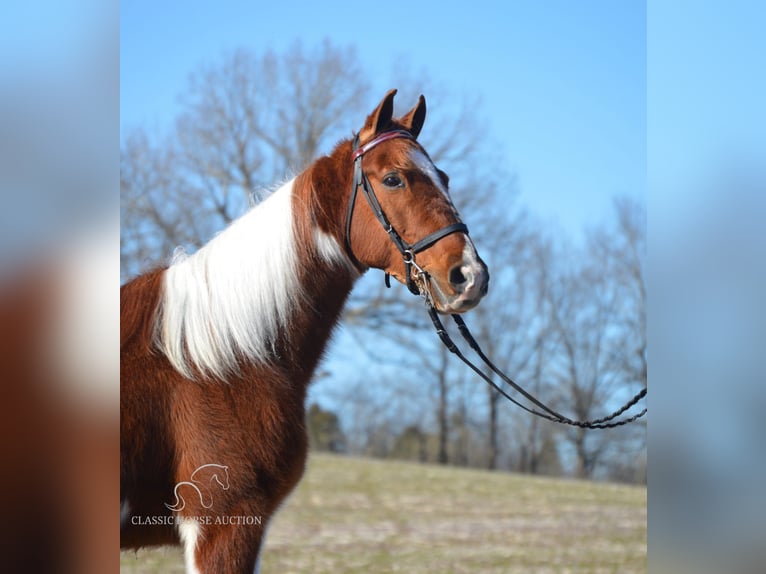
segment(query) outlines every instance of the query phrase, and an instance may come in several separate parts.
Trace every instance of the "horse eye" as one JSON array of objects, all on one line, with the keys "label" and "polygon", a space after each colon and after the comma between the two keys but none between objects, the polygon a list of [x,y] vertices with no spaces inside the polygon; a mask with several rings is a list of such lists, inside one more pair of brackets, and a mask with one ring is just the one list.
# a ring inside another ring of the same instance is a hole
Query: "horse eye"
[{"label": "horse eye", "polygon": [[383,178],[383,183],[386,187],[391,188],[396,188],[403,187],[404,184],[399,176],[394,174],[389,174]]}]

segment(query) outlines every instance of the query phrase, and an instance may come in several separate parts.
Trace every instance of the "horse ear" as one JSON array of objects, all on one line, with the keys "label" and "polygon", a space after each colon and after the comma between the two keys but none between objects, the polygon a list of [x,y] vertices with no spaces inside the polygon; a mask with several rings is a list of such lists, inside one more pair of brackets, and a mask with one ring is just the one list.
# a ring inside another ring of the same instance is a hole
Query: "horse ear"
[{"label": "horse ear", "polygon": [[417,105],[398,121],[411,133],[414,138],[417,138],[423,126],[426,115],[426,102],[424,96],[420,95]]},{"label": "horse ear", "polygon": [[360,131],[359,136],[361,142],[365,142],[371,139],[381,132],[390,125],[393,115],[393,100],[398,90],[392,88],[385,96],[375,109],[367,118],[364,127]]}]

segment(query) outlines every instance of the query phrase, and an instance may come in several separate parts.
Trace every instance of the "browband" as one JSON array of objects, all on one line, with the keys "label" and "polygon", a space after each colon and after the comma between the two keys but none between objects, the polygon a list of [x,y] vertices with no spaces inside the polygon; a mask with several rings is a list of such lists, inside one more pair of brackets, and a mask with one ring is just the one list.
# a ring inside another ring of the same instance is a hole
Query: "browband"
[{"label": "browband", "polygon": [[410,133],[404,130],[392,130],[394,131],[385,132],[360,147],[356,147],[358,138],[357,134],[355,141],[355,149],[352,154],[352,161],[356,161],[360,157],[382,142],[401,137],[413,140],[415,139]]}]

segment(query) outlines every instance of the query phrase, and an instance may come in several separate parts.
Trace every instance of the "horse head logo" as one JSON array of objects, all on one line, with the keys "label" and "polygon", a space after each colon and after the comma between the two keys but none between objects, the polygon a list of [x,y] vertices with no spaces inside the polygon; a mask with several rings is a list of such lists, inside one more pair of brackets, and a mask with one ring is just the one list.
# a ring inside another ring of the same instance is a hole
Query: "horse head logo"
[{"label": "horse head logo", "polygon": [[184,509],[186,505],[186,500],[182,494],[190,490],[198,496],[201,506],[206,509],[210,509],[213,504],[213,494],[214,484],[217,484],[220,489],[224,491],[228,490],[230,485],[229,483],[228,466],[212,463],[199,466],[191,475],[189,481],[181,481],[177,483],[174,488],[175,503],[173,505],[165,503],[165,507],[174,512],[178,512]]}]

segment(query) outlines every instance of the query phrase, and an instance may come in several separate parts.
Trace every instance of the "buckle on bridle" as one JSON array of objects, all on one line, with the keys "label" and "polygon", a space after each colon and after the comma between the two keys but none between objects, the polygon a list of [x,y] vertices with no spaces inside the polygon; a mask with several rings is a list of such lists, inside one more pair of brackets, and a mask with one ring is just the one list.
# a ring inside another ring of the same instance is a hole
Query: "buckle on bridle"
[{"label": "buckle on bridle", "polygon": [[[430,275],[415,261],[415,252],[411,249],[407,249],[402,254],[405,265],[405,269],[407,274],[406,280],[409,288],[414,294],[418,294],[424,297],[426,301],[432,303],[433,301],[430,290],[429,279]],[[417,288],[414,291],[411,285],[413,285]]]},{"label": "buckle on bridle", "polygon": [[430,274],[421,267],[414,261],[414,260],[410,262],[410,266],[415,269],[410,270],[411,281],[414,283],[417,288],[418,293],[426,302],[427,306],[434,307],[434,302],[430,284]]}]

